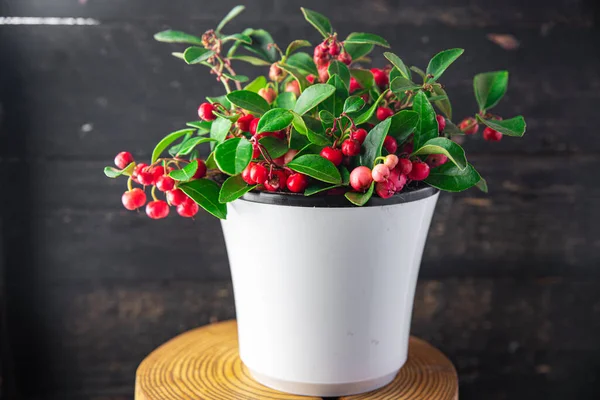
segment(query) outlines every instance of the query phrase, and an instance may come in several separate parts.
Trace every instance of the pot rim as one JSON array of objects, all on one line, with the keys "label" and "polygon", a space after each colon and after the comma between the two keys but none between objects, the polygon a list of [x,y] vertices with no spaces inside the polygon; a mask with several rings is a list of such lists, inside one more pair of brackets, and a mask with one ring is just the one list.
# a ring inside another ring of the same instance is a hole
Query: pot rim
[{"label": "pot rim", "polygon": [[[360,208],[350,203],[343,195],[321,195],[305,196],[300,193],[277,193],[257,191],[251,191],[242,196],[240,200],[257,203],[297,207],[326,208]],[[425,199],[437,194],[440,190],[431,186],[422,185],[415,187],[410,187],[398,193],[387,199],[374,196],[362,207],[378,207],[402,204]]]}]

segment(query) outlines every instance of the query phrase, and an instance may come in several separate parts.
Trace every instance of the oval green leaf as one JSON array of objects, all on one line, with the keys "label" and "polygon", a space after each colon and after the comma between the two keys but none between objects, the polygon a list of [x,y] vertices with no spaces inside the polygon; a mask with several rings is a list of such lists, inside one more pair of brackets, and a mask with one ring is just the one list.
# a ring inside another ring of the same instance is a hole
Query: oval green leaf
[{"label": "oval green leaf", "polygon": [[421,85],[416,84],[410,80],[402,76],[398,76],[390,83],[390,88],[394,94],[404,94],[404,92],[411,90],[416,90],[421,88]]},{"label": "oval green leaf", "polygon": [[307,74],[312,74],[318,77],[318,70],[314,62],[312,57],[308,54],[304,52],[299,52],[294,54],[293,54],[286,59],[285,65],[290,66]]},{"label": "oval green leaf", "polygon": [[356,112],[361,110],[364,106],[365,102],[361,97],[357,96],[352,96],[347,98],[344,104],[343,108],[343,112],[346,113]]},{"label": "oval green leaf", "polygon": [[474,88],[475,96],[479,106],[480,111],[484,112],[496,106],[506,92],[508,83],[508,71],[498,71],[494,72],[480,73],[474,77]]},{"label": "oval green leaf", "polygon": [[163,138],[156,146],[152,153],[151,163],[153,163],[159,158],[163,151],[164,151],[174,142],[181,137],[189,133],[193,133],[196,129],[183,129],[178,131],[171,133]]},{"label": "oval green leaf", "polygon": [[235,200],[239,198],[248,192],[256,187],[256,185],[252,186],[247,184],[243,179],[241,175],[236,175],[228,178],[222,185],[220,189],[218,201],[221,203],[227,203]]},{"label": "oval green leaf", "polygon": [[349,88],[350,82],[350,76],[351,78],[350,72],[348,68],[345,64],[340,62],[336,60],[330,62],[328,69],[329,76],[338,75],[338,76],[347,88]]},{"label": "oval green leaf", "polygon": [[309,111],[325,100],[333,94],[337,90],[334,86],[327,84],[316,84],[311,86],[304,90],[298,99],[294,108],[294,110],[297,114],[302,115]]},{"label": "oval green leaf", "polygon": [[248,90],[238,90],[230,93],[225,97],[233,104],[252,113],[256,114],[261,115],[267,112],[270,108],[269,103],[262,97],[256,93]]},{"label": "oval green leaf", "polygon": [[415,112],[410,110],[403,110],[391,116],[391,123],[388,134],[396,138],[399,144],[403,142],[408,138],[409,135],[413,133],[417,125],[419,119],[419,115]]},{"label": "oval green leaf", "polygon": [[275,101],[275,106],[288,110],[292,110],[294,107],[296,103],[296,96],[294,93],[290,92],[283,92],[278,95]]},{"label": "oval green leaf", "polygon": [[214,51],[199,47],[194,46],[186,49],[183,54],[183,58],[187,64],[196,64],[201,63],[207,60],[215,54]]},{"label": "oval green leaf", "polygon": [[291,111],[281,108],[274,108],[265,113],[260,119],[258,123],[257,129],[257,133],[268,132],[275,132],[287,128],[291,124],[294,117]]},{"label": "oval green leaf", "polygon": [[265,76],[260,76],[256,78],[251,82],[244,87],[244,90],[250,91],[256,93],[261,89],[266,87],[267,85],[267,80]]},{"label": "oval green leaf", "polygon": [[198,166],[198,161],[194,160],[181,169],[170,171],[169,175],[173,180],[184,182],[188,181],[194,177],[192,176],[196,173]]},{"label": "oval green leaf", "polygon": [[321,33],[324,38],[328,37],[333,33],[331,24],[328,18],[321,14],[317,12],[301,7],[303,13],[306,20]]},{"label": "oval green leaf", "polygon": [[285,53],[286,57],[289,57],[292,53],[300,48],[306,47],[310,47],[312,46],[310,42],[306,40],[293,40],[288,46]]},{"label": "oval green leaf", "polygon": [[278,158],[286,154],[289,149],[288,145],[286,141],[272,136],[268,136],[260,139],[259,142],[263,147],[268,154],[272,159]]},{"label": "oval green leaf", "polygon": [[461,170],[455,165],[451,163],[447,163],[431,170],[429,175],[425,182],[428,184],[441,190],[452,192],[460,192],[475,186],[482,178],[470,163],[467,167]]},{"label": "oval green leaf", "polygon": [[388,118],[375,126],[368,134],[363,144],[364,152],[360,157],[360,164],[369,168],[373,168],[375,160],[377,157],[381,156],[383,143],[391,125],[391,119]]},{"label": "oval green leaf", "polygon": [[420,148],[416,150],[413,154],[414,155],[442,154],[444,155],[461,170],[467,167],[467,162],[465,153],[461,146],[453,141],[443,137],[437,137],[428,141]]},{"label": "oval green leaf", "polygon": [[217,183],[208,179],[198,179],[185,183],[179,184],[178,188],[182,190],[187,196],[191,198],[201,207],[214,216],[220,219],[226,219],[227,213],[227,205],[219,202],[219,195],[220,189]]},{"label": "oval green leaf", "polygon": [[440,78],[444,72],[458,57],[464,53],[464,49],[456,48],[443,51],[437,54],[431,59],[429,63],[426,71],[426,75],[433,75],[433,78],[427,78],[427,82],[433,82]]},{"label": "oval green leaf", "polygon": [[116,178],[123,175],[130,176],[131,176],[132,173],[135,167],[135,162],[133,162],[129,164],[122,170],[112,167],[109,166],[104,168],[104,172],[107,177],[112,178]]},{"label": "oval green leaf", "polygon": [[384,55],[397,69],[400,73],[405,79],[411,80],[411,74],[409,69],[399,57],[393,53],[389,52],[385,52]]},{"label": "oval green leaf", "polygon": [[373,34],[367,33],[363,33],[353,32],[345,39],[344,43],[365,44],[370,44],[377,45],[388,48],[390,47],[389,43],[385,39],[380,36]]},{"label": "oval green leaf", "polygon": [[323,182],[339,185],[343,182],[339,171],[331,161],[327,160],[319,155],[313,154],[305,154],[293,160],[286,166],[295,171],[302,173]]},{"label": "oval green leaf", "polygon": [[365,193],[351,191],[346,193],[345,196],[351,203],[358,206],[362,206],[368,202],[372,196],[375,188],[375,183],[373,182],[369,188]]},{"label": "oval green leaf", "polygon": [[181,43],[192,44],[203,45],[201,38],[194,35],[188,34],[184,32],[173,30],[164,30],[166,31],[159,32],[154,35],[154,39],[160,42],[175,43]]},{"label": "oval green leaf", "polygon": [[190,154],[195,148],[197,146],[203,143],[211,142],[212,141],[216,141],[215,139],[211,138],[196,137],[192,137],[180,145],[176,154],[177,156],[186,155]]},{"label": "oval green leaf", "polygon": [[422,147],[425,142],[438,136],[438,126],[436,118],[436,114],[427,97],[423,92],[419,91],[415,96],[413,102],[413,111],[417,112],[419,119],[414,134],[414,147],[418,149],[418,148]]},{"label": "oval green leaf", "polygon": [[246,138],[232,138],[234,139],[229,139],[218,145],[215,149],[215,161],[220,170],[225,173],[231,175],[236,175],[242,172],[249,163],[252,157],[253,147],[251,143]]},{"label": "oval green leaf", "polygon": [[521,116],[514,117],[510,119],[500,120],[483,119],[478,113],[477,117],[478,121],[495,130],[507,136],[519,137],[523,136],[526,130],[526,124],[524,118]]},{"label": "oval green leaf", "polygon": [[210,137],[218,143],[224,142],[233,124],[231,120],[219,117],[213,121],[211,126]]},{"label": "oval green leaf", "polygon": [[216,29],[215,32],[220,32],[225,25],[240,14],[240,13],[244,11],[245,7],[242,5],[238,5],[231,9],[227,15],[221,20]]}]

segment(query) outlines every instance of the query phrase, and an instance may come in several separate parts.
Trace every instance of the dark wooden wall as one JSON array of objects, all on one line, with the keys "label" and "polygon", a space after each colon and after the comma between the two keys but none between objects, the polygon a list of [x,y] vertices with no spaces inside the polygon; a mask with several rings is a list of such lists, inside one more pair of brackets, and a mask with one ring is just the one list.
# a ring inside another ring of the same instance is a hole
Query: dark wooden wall
[{"label": "dark wooden wall", "polygon": [[[119,150],[131,150],[138,158],[147,157],[157,139],[192,119],[203,96],[219,94],[221,88],[200,67],[192,68],[169,56],[170,46],[153,42],[152,34],[168,27],[202,33],[236,3],[231,1],[155,0],[0,0],[0,16],[94,18],[98,26],[0,26],[0,201],[8,332],[17,387],[23,398],[119,400],[131,399],[135,366],[149,351],[176,334],[202,324],[235,317],[225,248],[218,221],[203,214],[194,222],[174,217],[157,222],[124,210],[119,203],[125,182],[106,180],[101,172]],[[506,68],[511,71],[510,90],[499,111],[507,115],[524,114],[530,129],[525,139],[489,144],[477,137],[466,145],[473,162],[489,181],[490,195],[473,192],[441,196],[424,256],[412,330],[441,348],[456,363],[461,379],[461,399],[600,399],[600,142],[597,119],[600,96],[600,34],[598,28],[598,4],[593,0],[535,0],[303,1],[258,0],[245,2],[249,10],[228,28],[266,27],[282,45],[299,36],[318,41],[317,33],[301,18],[300,5],[327,13],[343,35],[353,30],[374,32],[387,37],[405,61],[424,67],[430,55],[445,48],[464,47],[467,53],[444,77],[458,116],[475,110],[470,81],[475,72]],[[488,34],[511,34],[521,46],[509,51],[488,39]]]}]

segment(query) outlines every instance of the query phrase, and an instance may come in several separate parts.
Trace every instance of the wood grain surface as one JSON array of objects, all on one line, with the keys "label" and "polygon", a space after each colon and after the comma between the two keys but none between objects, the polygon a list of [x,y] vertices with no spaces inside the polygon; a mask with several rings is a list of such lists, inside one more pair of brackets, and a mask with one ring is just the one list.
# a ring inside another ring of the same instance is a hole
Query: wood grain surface
[{"label": "wood grain surface", "polygon": [[[267,399],[288,400],[315,400],[321,398],[292,395],[273,390],[254,381],[240,359],[238,353],[237,326],[235,321],[227,321],[192,330],[175,337],[152,352],[139,366],[136,375],[135,400],[174,400],[197,399],[207,400],[230,399],[261,400]],[[453,365],[441,352],[421,339],[410,337],[408,360],[393,382],[380,390],[363,394],[341,397],[340,400],[458,400],[458,379]]]}]

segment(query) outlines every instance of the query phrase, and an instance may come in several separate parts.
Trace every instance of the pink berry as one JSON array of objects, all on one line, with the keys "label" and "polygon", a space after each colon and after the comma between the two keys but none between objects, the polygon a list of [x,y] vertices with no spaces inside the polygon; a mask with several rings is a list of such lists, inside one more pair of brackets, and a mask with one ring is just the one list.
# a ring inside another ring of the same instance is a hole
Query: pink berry
[{"label": "pink berry", "polygon": [[329,77],[328,66],[329,68],[329,62],[327,62],[327,63],[319,67],[318,68],[319,78],[320,82],[325,83],[328,81]]},{"label": "pink berry", "polygon": [[287,186],[290,191],[296,193],[304,192],[304,191],[308,185],[308,178],[306,175],[299,173],[292,173],[287,179]]},{"label": "pink berry", "polygon": [[161,219],[167,217],[169,213],[169,206],[166,201],[160,200],[156,200],[147,204],[146,209],[146,214],[152,219]]},{"label": "pink berry", "polygon": [[122,203],[126,209],[130,210],[134,210],[144,205],[146,201],[146,195],[142,189],[138,188],[135,188],[130,191],[126,191],[122,196]]},{"label": "pink berry", "polygon": [[275,90],[271,88],[261,88],[258,92],[258,94],[262,97],[270,104],[274,101],[277,95],[276,94]]},{"label": "pink berry", "polygon": [[400,158],[398,163],[397,168],[401,174],[406,175],[410,174],[412,170],[413,165],[411,161],[407,158]]},{"label": "pink berry", "polygon": [[203,178],[206,174],[207,170],[207,167],[204,161],[202,160],[197,160],[198,164],[197,170],[196,171],[192,179],[199,179]]},{"label": "pink berry", "polygon": [[393,111],[390,108],[381,106],[383,107],[378,107],[376,111],[376,116],[379,121],[382,121],[393,115]]},{"label": "pink berry", "polygon": [[134,161],[134,159],[131,153],[127,152],[122,152],[118,153],[114,160],[115,165],[120,169],[125,169],[128,165]]},{"label": "pink berry", "polygon": [[350,137],[350,138],[355,140],[359,142],[360,144],[364,143],[368,133],[367,132],[365,129],[360,128],[356,130],[351,132]]},{"label": "pink berry", "polygon": [[448,161],[448,157],[446,155],[440,154],[429,154],[425,161],[431,168],[434,168],[444,164]]},{"label": "pink berry", "polygon": [[340,53],[340,47],[337,42],[332,42],[329,47],[329,54],[334,57],[339,55]]},{"label": "pink berry", "polygon": [[385,181],[389,178],[390,174],[390,169],[384,164],[376,164],[372,171],[372,177],[375,182],[381,182]]},{"label": "pink berry", "polygon": [[162,175],[157,179],[156,184],[157,189],[163,192],[166,192],[171,190],[174,188],[175,182],[172,178],[166,175]]},{"label": "pink berry", "polygon": [[283,70],[276,64],[278,63],[274,63],[270,66],[269,75],[270,80],[275,81],[279,81],[283,74]]},{"label": "pink berry", "polygon": [[394,154],[390,154],[385,157],[384,163],[390,170],[395,168],[399,161],[399,158]]},{"label": "pink berry", "polygon": [[483,132],[483,136],[484,140],[491,141],[500,141],[502,138],[502,134],[499,132],[489,127],[486,127]]},{"label": "pink berry", "polygon": [[238,120],[237,119],[236,126],[243,132],[250,132],[250,123],[254,120],[254,116],[250,114],[249,114],[241,116]]},{"label": "pink berry", "polygon": [[335,149],[331,147],[326,147],[321,150],[320,155],[324,158],[332,162],[334,165],[339,166],[341,163],[343,159],[343,154],[342,150],[339,149]]},{"label": "pink berry", "polygon": [[383,146],[388,152],[388,153],[393,154],[396,152],[398,147],[396,139],[389,135],[385,137],[384,141]]},{"label": "pink berry", "polygon": [[166,193],[166,195],[168,203],[174,206],[177,206],[183,203],[189,197],[180,189],[175,189],[170,191]]},{"label": "pink berry", "polygon": [[216,115],[214,114],[215,108],[214,104],[208,103],[203,103],[199,106],[198,110],[198,114],[201,119],[207,121],[212,121],[216,119]]},{"label": "pink berry", "polygon": [[395,193],[396,189],[394,184],[391,180],[387,180],[382,182],[377,183],[375,187],[375,191],[378,195],[380,197],[384,199],[386,199],[392,197]]},{"label": "pink berry", "polygon": [[182,204],[178,205],[176,209],[178,214],[183,217],[190,218],[194,216],[198,213],[199,209],[199,207],[197,203],[190,198],[187,198]]},{"label": "pink berry", "polygon": [[350,184],[354,190],[362,192],[369,188],[373,180],[372,177],[372,171],[368,167],[364,166],[360,166],[352,170],[350,174]]},{"label": "pink berry", "polygon": [[406,175],[402,174],[400,169],[399,168],[395,168],[391,171],[389,179],[395,186],[395,191],[397,192],[401,191],[404,186],[405,185],[407,180]]},{"label": "pink berry", "polygon": [[443,116],[438,114],[437,116],[436,114],[436,120],[438,124],[438,130],[440,133],[444,130],[446,125],[446,121],[444,117]]},{"label": "pink berry", "polygon": [[353,77],[350,78],[349,92],[352,93],[357,90],[360,90],[362,87],[358,81]]},{"label": "pink berry", "polygon": [[468,117],[470,118],[466,118],[459,123],[458,128],[462,130],[466,135],[469,135],[477,133],[479,126],[476,119],[472,117]]},{"label": "pink berry", "polygon": [[415,181],[421,181],[425,179],[429,176],[430,166],[425,163],[419,160],[417,160],[412,163],[412,170],[407,177]]},{"label": "pink berry", "polygon": [[382,70],[377,68],[372,68],[371,71],[373,75],[376,85],[382,88],[388,85],[389,83],[389,78],[387,74]]},{"label": "pink berry", "polygon": [[286,92],[290,92],[295,94],[296,97],[299,97],[301,93],[300,94],[300,89],[299,84],[297,80],[293,79],[286,85],[285,90]]},{"label": "pink berry", "polygon": [[357,140],[351,139],[346,139],[342,144],[342,151],[344,155],[349,156],[356,156],[360,154],[361,149],[361,145]]},{"label": "pink berry", "polygon": [[339,55],[337,59],[341,62],[347,65],[350,65],[352,62],[352,58],[349,53],[348,53],[344,51]]},{"label": "pink berry", "polygon": [[271,177],[264,181],[264,185],[265,189],[272,192],[285,190],[287,186],[287,177],[284,171],[280,170],[276,170],[272,172]]},{"label": "pink berry", "polygon": [[255,164],[252,169],[250,173],[250,177],[254,182],[258,184],[262,184],[267,180],[268,176],[268,171],[267,169],[264,165],[260,164]]}]

